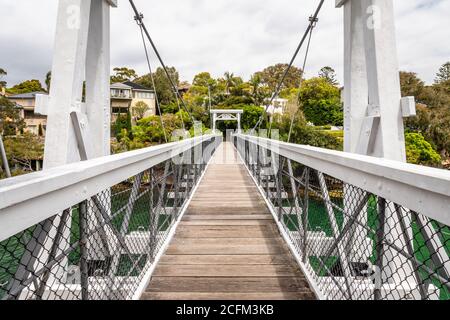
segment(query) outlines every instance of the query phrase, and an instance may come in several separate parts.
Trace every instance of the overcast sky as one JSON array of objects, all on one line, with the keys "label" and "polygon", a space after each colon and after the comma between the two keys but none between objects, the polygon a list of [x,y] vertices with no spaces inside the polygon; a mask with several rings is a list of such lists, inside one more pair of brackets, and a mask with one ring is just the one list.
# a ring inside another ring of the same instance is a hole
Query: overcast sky
[{"label": "overcast sky", "polygon": [[[288,62],[307,24],[307,20],[317,6],[318,0],[134,0],[143,13],[149,29],[167,64],[175,67],[180,71],[181,79],[191,81],[194,75],[203,71],[210,71],[214,77],[220,76],[227,70],[248,79],[252,73],[272,64]],[[0,67],[8,71],[7,81],[10,86],[26,79],[42,79],[51,66],[56,16],[57,0],[0,0]],[[404,70],[417,72],[421,78],[431,83],[440,65],[450,60],[450,0],[393,0],[395,5],[400,68]],[[329,65],[336,69],[340,80],[342,80],[343,42],[343,11],[334,7],[334,0],[328,0],[320,16],[320,21],[313,39],[310,58],[306,71],[308,76],[314,76],[322,66]],[[119,0],[119,8],[112,10],[112,66],[128,66],[137,70],[139,74],[147,73],[142,45],[128,0]],[[301,57],[295,64],[301,65]]]}]

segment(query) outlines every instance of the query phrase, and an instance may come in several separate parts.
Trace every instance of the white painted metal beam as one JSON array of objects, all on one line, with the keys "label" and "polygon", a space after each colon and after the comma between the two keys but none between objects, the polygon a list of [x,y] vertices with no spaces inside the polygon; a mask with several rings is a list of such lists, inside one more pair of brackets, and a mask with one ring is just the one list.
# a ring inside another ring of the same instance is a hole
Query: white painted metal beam
[{"label": "white painted metal beam", "polygon": [[365,190],[413,210],[447,225],[450,225],[450,171],[403,163],[402,162],[330,150],[308,146],[287,143],[245,135],[238,136],[281,154],[283,156]]},{"label": "white painted metal beam", "polygon": [[216,136],[208,135],[178,142],[153,147],[121,154],[71,164],[27,175],[0,181],[0,241],[1,241],[46,219],[57,214],[63,210],[80,202],[155,165],[172,158]]}]

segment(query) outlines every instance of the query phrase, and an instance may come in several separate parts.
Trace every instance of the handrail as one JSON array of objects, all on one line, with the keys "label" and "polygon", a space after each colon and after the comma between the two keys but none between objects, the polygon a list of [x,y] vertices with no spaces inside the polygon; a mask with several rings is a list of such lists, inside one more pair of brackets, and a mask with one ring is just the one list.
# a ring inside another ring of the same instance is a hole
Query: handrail
[{"label": "handrail", "polygon": [[148,168],[168,160],[213,138],[215,134],[203,136],[129,152],[66,165],[60,167],[0,181],[0,231],[0,241],[51,217],[61,211],[99,193],[107,188],[141,172]]},{"label": "handrail", "polygon": [[291,144],[249,135],[236,135],[234,142],[244,163],[264,198],[287,244],[300,266],[312,288],[320,299],[382,300],[387,299],[448,299],[450,266],[448,233],[450,217],[450,172],[393,161],[306,146]]},{"label": "handrail", "polygon": [[435,220],[450,226],[450,171],[366,156],[308,146],[282,142],[260,137],[238,134],[236,136],[279,154],[285,157],[348,183],[418,212]]}]

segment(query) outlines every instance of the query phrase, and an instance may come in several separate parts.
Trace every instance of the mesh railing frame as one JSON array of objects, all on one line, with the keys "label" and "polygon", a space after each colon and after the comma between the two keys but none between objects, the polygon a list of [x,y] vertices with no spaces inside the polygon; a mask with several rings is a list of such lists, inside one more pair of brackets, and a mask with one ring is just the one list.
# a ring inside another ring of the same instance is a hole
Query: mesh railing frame
[{"label": "mesh railing frame", "polygon": [[[147,279],[148,273],[161,253],[175,224],[182,214],[210,159],[213,152],[199,154],[196,146],[178,156],[191,159],[182,163],[169,159],[102,191],[34,226],[0,242],[0,300],[125,300],[136,299]],[[215,150],[218,144],[218,137],[202,142],[202,150]]]},{"label": "mesh railing frame", "polygon": [[235,135],[234,143],[246,166],[268,202],[293,251],[301,260],[301,265],[320,297],[331,300],[450,300],[450,282],[449,278],[450,266],[450,228],[419,213],[329,175],[282,156],[270,148]]}]

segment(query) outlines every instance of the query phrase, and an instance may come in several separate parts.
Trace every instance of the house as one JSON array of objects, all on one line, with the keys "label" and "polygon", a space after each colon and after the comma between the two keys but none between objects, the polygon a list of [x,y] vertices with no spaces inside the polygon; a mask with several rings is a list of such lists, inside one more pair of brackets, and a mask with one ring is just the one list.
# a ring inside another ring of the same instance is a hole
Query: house
[{"label": "house", "polygon": [[21,114],[26,124],[25,130],[36,135],[45,135],[46,128],[47,124],[47,116],[40,115],[35,113],[36,99],[36,94],[45,95],[48,93],[42,92],[30,92],[32,93],[27,93],[8,96],[7,97],[9,100],[15,103],[22,108]]},{"label": "house", "polygon": [[131,115],[134,117],[133,111],[139,102],[144,102],[149,108],[144,116],[150,116],[156,114],[156,103],[155,94],[153,90],[147,88],[135,83],[130,81],[127,81],[122,83],[115,83],[111,85],[111,115],[112,121],[115,121],[119,115],[127,114],[127,112],[131,112]]}]

